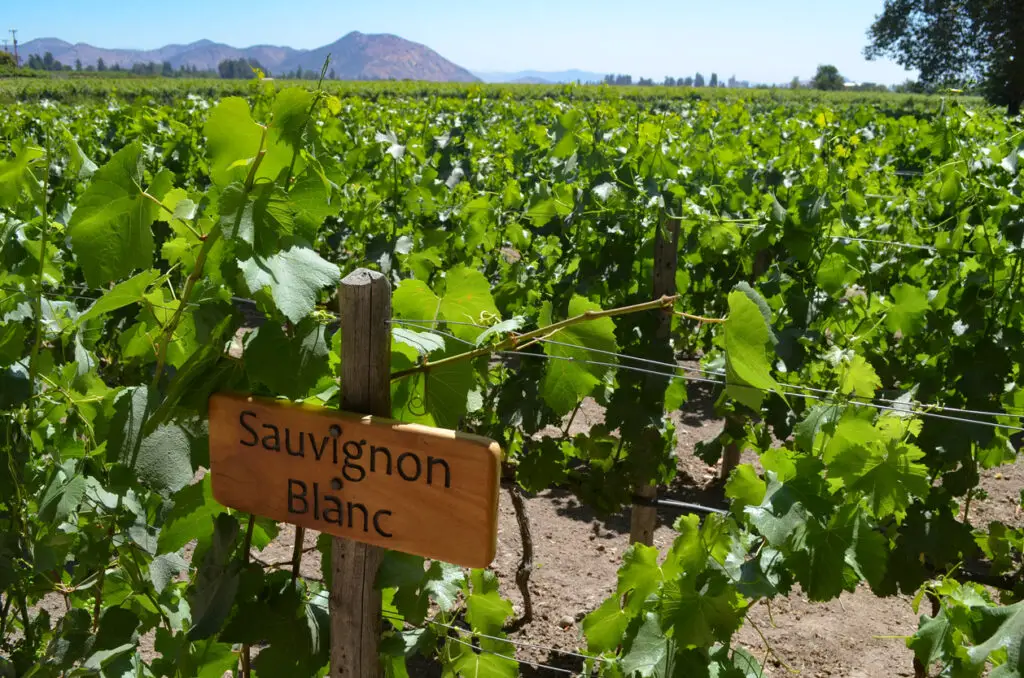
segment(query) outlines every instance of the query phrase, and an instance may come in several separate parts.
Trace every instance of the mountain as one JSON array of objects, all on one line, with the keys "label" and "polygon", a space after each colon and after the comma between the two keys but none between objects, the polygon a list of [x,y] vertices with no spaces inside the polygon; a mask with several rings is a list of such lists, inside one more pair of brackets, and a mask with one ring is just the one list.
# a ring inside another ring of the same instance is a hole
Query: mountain
[{"label": "mountain", "polygon": [[575,69],[564,71],[535,71],[531,70],[515,72],[486,72],[474,71],[475,75],[486,83],[568,83],[579,81],[585,83],[603,81],[605,75],[601,73],[591,72]]},{"label": "mountain", "polygon": [[447,60],[426,46],[388,34],[367,34],[353,31],[332,44],[310,50],[300,50],[282,46],[262,45],[240,48],[203,39],[186,45],[172,44],[152,50],[106,49],[83,43],[72,44],[55,38],[39,38],[19,45],[19,53],[26,59],[33,54],[42,56],[49,51],[60,63],[73,65],[77,59],[85,65],[95,65],[101,57],[109,68],[115,64],[129,69],[134,63],[169,62],[175,70],[184,65],[202,70],[215,70],[220,62],[227,59],[254,59],[273,74],[281,74],[299,69],[319,72],[327,55],[331,55],[331,68],[338,79],[355,80],[404,79],[434,81],[474,82],[478,79],[470,72]]}]

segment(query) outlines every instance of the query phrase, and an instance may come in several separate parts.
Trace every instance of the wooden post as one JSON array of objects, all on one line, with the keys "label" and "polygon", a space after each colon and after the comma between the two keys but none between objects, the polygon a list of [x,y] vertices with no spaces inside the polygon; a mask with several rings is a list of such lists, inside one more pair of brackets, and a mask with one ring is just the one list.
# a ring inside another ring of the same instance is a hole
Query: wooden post
[{"label": "wooden post", "polygon": [[[668,219],[658,227],[654,243],[653,298],[676,294],[675,276],[677,265],[680,223],[675,219]],[[635,543],[639,542],[649,546],[653,544],[653,536],[657,523],[657,510],[653,503],[657,496],[657,488],[651,484],[634,488],[634,495],[650,503],[634,504],[631,511],[630,542]],[[655,335],[655,349],[662,354],[658,359],[666,357],[674,362],[670,343],[672,316],[671,312],[663,312],[658,319]],[[664,407],[665,384],[660,377],[648,377],[645,392],[660,394],[661,407]]]},{"label": "wooden post", "polygon": [[[390,350],[391,288],[386,276],[367,269],[357,269],[342,280],[339,289],[342,340],[341,357],[341,408],[347,411],[386,417],[391,416],[390,379]],[[341,538],[332,540],[332,584],[330,596],[331,634],[330,675],[334,678],[374,678],[382,675],[378,646],[381,633],[381,594],[373,587],[384,549]]]}]

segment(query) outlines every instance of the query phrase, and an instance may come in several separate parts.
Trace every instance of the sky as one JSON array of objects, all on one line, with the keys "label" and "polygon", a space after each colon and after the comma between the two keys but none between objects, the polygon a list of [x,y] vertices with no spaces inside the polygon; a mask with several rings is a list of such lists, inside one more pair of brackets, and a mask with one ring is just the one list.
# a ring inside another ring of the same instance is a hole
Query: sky
[{"label": "sky", "polygon": [[885,0],[654,0],[629,2],[604,0],[444,0],[359,0],[175,0],[171,3],[130,0],[0,0],[0,28],[17,28],[19,42],[46,36],[108,48],[150,49],[171,43],[186,43],[205,38],[239,47],[263,43],[310,49],[331,43],[354,29],[366,33],[390,33],[425,44],[453,62],[474,71],[565,70],[574,68],[598,72],[628,73],[636,77],[682,77],[699,72],[755,82],[788,82],[795,76],[809,80],[819,64],[832,63],[851,81],[895,84],[914,75],[891,61],[866,61],[862,54],[868,28]]}]

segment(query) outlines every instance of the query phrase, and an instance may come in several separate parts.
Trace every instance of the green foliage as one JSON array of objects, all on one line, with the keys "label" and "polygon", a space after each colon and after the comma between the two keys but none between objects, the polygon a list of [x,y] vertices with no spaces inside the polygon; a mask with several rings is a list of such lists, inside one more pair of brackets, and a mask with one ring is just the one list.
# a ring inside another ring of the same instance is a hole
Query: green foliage
[{"label": "green foliage", "polygon": [[[864,582],[880,595],[932,591],[942,604],[910,642],[917,656],[961,674],[1019,675],[1020,587],[999,599],[941,576],[978,563],[1008,581],[1020,572],[1024,538],[1014,526],[981,524],[964,505],[978,493],[979,472],[1017,459],[1012,429],[968,425],[921,412],[918,402],[1006,414],[984,418],[1009,426],[1024,409],[1019,204],[1020,142],[1014,129],[990,111],[887,97],[753,93],[741,100],[712,91],[626,93],[613,89],[522,90],[378,83],[320,92],[261,82],[211,85],[189,99],[129,82],[119,86],[148,96],[80,106],[15,103],[0,108],[0,298],[0,580],[5,606],[0,673],[220,676],[238,666],[241,645],[261,646],[251,665],[256,675],[318,675],[326,671],[326,586],[264,569],[247,555],[276,536],[276,525],[234,513],[214,501],[208,475],[207,400],[212,391],[250,392],[317,404],[336,405],[339,347],[332,299],[340,276],[363,264],[383,271],[393,283],[393,417],[488,435],[500,442],[517,483],[533,491],[560,484],[597,512],[619,512],[638,485],[668,483],[676,473],[674,411],[686,406],[688,381],[664,378],[677,355],[698,355],[706,383],[728,425],[706,452],[734,444],[761,462],[736,468],[725,485],[728,514],[681,518],[668,554],[636,544],[623,557],[615,593],[584,618],[585,647],[604,676],[759,675],[760,666],[731,642],[753,603],[800,588],[813,600],[828,600]],[[506,629],[514,613],[492,574],[389,552],[378,575],[387,622],[383,646],[388,675],[403,676],[413,655],[433,657],[448,675],[514,676],[519,671]],[[656,230],[678,219],[677,299],[650,305]],[[36,611],[40,598],[65,591],[72,610],[58,621]],[[587,397],[605,409],[605,422],[580,431],[575,413]],[[238,309],[238,298],[250,299],[265,320],[254,332]],[[137,651],[138,639],[152,632],[159,656],[148,660]],[[51,90],[19,83],[27,98]],[[886,410],[864,406],[880,396]]]}]

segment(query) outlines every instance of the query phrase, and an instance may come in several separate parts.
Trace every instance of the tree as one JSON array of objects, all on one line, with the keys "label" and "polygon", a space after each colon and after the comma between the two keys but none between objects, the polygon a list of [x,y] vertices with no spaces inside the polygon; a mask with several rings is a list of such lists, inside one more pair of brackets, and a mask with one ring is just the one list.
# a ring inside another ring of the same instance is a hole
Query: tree
[{"label": "tree", "polygon": [[163,61],[161,67],[161,75],[164,77],[174,77],[174,72],[173,67],[169,61]]},{"label": "tree", "polygon": [[76,58],[74,66],[75,71],[82,71],[82,64],[81,60]]},{"label": "tree", "polygon": [[256,59],[248,59],[240,58],[236,60],[227,60],[221,61],[218,65],[218,73],[221,78],[226,79],[249,79],[254,77],[254,69],[259,69],[266,72]]},{"label": "tree", "polygon": [[714,88],[718,86],[718,78],[717,73],[712,73],[710,79],[709,83],[709,87],[710,87]]},{"label": "tree", "polygon": [[17,65],[14,58],[12,54],[2,51],[0,54],[0,68],[10,67],[13,68]]},{"label": "tree", "polygon": [[686,86],[687,87],[693,87],[694,85],[694,78],[692,77],[686,77],[686,78],[682,80],[682,85]]},{"label": "tree", "polygon": [[101,56],[97,61],[96,71],[103,72],[107,70],[104,60]]},{"label": "tree", "polygon": [[811,83],[812,87],[819,90],[832,91],[842,90],[844,87],[845,80],[834,65],[819,65],[816,73]]},{"label": "tree", "polygon": [[702,74],[698,72],[695,77],[693,85],[695,87],[705,87],[705,80]]},{"label": "tree", "polygon": [[789,85],[790,89],[799,89],[801,86],[801,84],[798,76],[794,76]]},{"label": "tree", "polygon": [[1024,4],[1018,0],[886,0],[882,14],[877,16],[868,33],[870,43],[865,49],[866,58],[890,57],[905,67],[920,70],[920,83],[931,89],[942,87],[962,88],[976,82],[980,84],[981,91],[991,103],[1006,106],[1010,116],[1019,113],[1024,99]]}]

